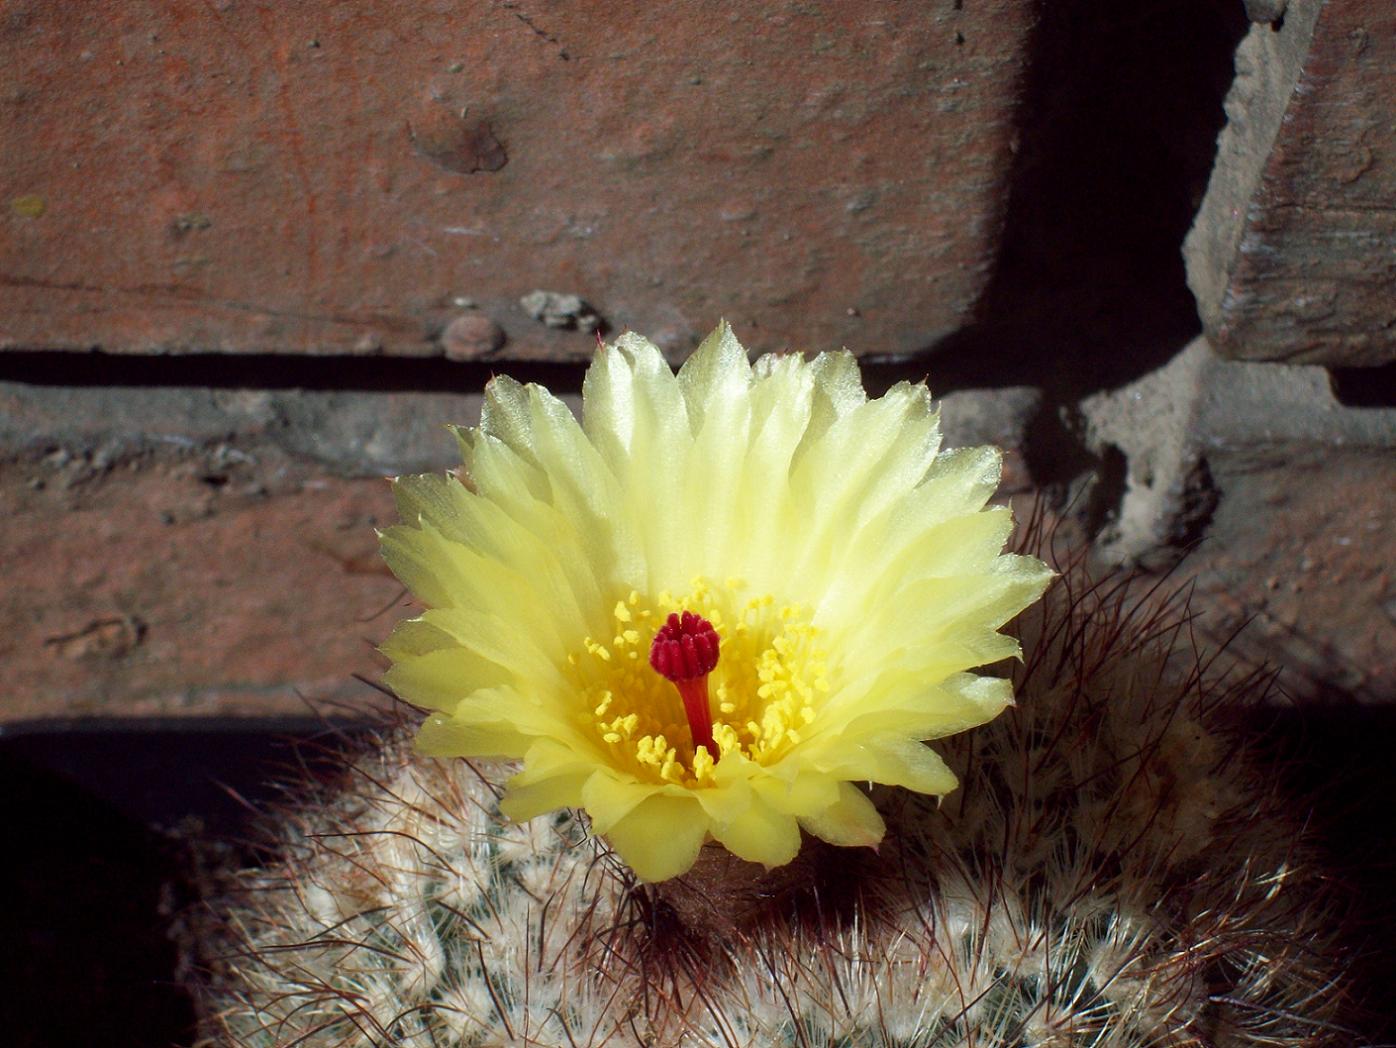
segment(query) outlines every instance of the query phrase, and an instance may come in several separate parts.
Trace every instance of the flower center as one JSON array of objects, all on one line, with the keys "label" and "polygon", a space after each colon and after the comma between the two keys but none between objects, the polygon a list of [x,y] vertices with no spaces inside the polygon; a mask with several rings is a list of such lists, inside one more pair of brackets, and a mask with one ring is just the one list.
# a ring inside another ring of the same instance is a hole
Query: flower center
[{"label": "flower center", "polygon": [[719,586],[697,577],[681,599],[665,591],[647,598],[635,591],[616,601],[612,614],[614,635],[609,641],[588,636],[568,659],[568,674],[580,700],[577,710],[578,727],[597,740],[618,767],[643,780],[699,787],[712,784],[717,761],[744,758],[760,764],[773,764],[803,740],[831,690],[837,671],[822,647],[822,634],[803,605],[779,605],[771,595],[751,595],[742,579],[729,579]]},{"label": "flower center", "polygon": [[719,749],[713,738],[708,683],[708,676],[717,665],[719,654],[719,638],[711,622],[685,609],[681,614],[671,613],[653,639],[649,659],[652,668],[673,683],[682,698],[695,751],[700,747],[705,748],[715,763],[720,757]]}]

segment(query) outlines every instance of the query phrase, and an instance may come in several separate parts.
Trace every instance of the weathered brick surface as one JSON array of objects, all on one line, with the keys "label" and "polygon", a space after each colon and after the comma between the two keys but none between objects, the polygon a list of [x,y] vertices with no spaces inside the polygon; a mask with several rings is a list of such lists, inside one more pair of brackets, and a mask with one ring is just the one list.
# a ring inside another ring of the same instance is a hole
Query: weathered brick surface
[{"label": "weathered brick surface", "polygon": [[101,487],[80,509],[61,510],[62,497],[38,494],[19,510],[0,540],[8,578],[0,608],[8,679],[5,718],[191,713],[252,714],[295,709],[297,689],[312,700],[365,699],[372,694],[349,676],[373,670],[368,644],[383,637],[386,619],[372,616],[393,601],[396,586],[373,569],[371,527],[388,509],[383,482],[328,481],[280,494],[215,493],[189,469],[145,463],[117,478],[88,481]]},{"label": "weathered brick surface", "polygon": [[441,424],[478,418],[479,396],[411,394],[364,395],[210,391],[69,389],[0,384],[0,501],[5,521],[0,540],[6,582],[0,589],[0,656],[8,676],[0,717],[7,720],[101,714],[249,714],[303,710],[301,700],[369,702],[375,694],[351,676],[376,672],[371,645],[387,634],[401,591],[377,560],[374,526],[393,519],[385,474],[445,467],[455,451]]},{"label": "weathered brick surface", "polygon": [[508,2],[488,4],[364,2],[60,3],[23,0],[5,6],[0,36],[0,347],[152,352],[371,353],[487,358],[585,358],[589,337],[530,317],[519,300],[535,290],[577,294],[614,329],[632,327],[681,352],[723,315],[752,333],[752,342],[900,354],[962,326],[981,291],[997,244],[1025,46],[1036,7],[1020,0],[714,5],[685,0],[654,4]]},{"label": "weathered brick surface", "polygon": [[1083,407],[1098,449],[1118,448],[1126,459],[1123,498],[1102,545],[1107,555],[1162,568],[1180,555],[1180,545],[1197,544],[1180,569],[1195,580],[1199,632],[1210,644],[1226,640],[1244,626],[1233,648],[1251,660],[1280,668],[1282,686],[1299,697],[1351,695],[1366,701],[1396,701],[1396,528],[1396,407],[1347,407],[1336,399],[1323,368],[1226,361],[1200,339],[1166,367],[1119,391],[1090,399]]},{"label": "weathered brick surface", "polygon": [[1281,668],[1280,686],[1297,698],[1391,703],[1396,697],[1396,543],[1390,521],[1396,518],[1396,448],[1322,448],[1280,445],[1267,462],[1222,461],[1214,476],[1224,493],[1197,566],[1199,607],[1205,609],[1204,630],[1210,638],[1226,638],[1239,629],[1235,650],[1252,660]]},{"label": "weathered brick surface", "polygon": [[1236,358],[1352,366],[1379,364],[1396,359],[1396,301],[1389,292],[1396,275],[1396,126],[1391,119],[1396,97],[1396,6],[1385,0],[1292,0],[1283,5],[1283,24],[1255,26],[1237,53],[1237,78],[1227,102],[1229,123],[1221,138],[1211,184],[1185,248],[1189,277],[1208,335],[1220,352]]}]

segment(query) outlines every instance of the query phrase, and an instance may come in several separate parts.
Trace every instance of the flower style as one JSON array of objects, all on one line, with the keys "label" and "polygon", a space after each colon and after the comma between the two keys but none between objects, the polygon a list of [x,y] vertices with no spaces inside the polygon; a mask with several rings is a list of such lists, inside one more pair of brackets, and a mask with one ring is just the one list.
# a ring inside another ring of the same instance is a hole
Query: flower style
[{"label": "flower style", "polygon": [[488,384],[480,427],[458,430],[463,473],[398,478],[393,487],[402,522],[381,534],[388,565],[428,610],[398,625],[381,649],[392,662],[385,680],[400,696],[430,710],[417,742],[428,755],[523,758],[500,807],[520,821],[561,807],[578,806],[642,880],[658,881],[686,872],[709,837],[745,860],[776,867],[795,858],[803,830],[839,846],[876,845],[885,825],[858,782],[875,782],[943,796],[957,781],[926,741],[988,722],[1013,701],[1008,680],[967,671],[1018,654],[1018,644],[997,629],[1042,593],[1052,573],[1037,559],[1001,553],[1013,523],[1008,508],[985,506],[999,479],[1000,452],[988,447],[941,452],[937,416],[924,385],[903,383],[869,400],[851,354],[767,355],[754,364],[724,323],[673,373],[655,346],[631,333],[600,349],[584,380],[582,424],[546,389],[498,377]]}]

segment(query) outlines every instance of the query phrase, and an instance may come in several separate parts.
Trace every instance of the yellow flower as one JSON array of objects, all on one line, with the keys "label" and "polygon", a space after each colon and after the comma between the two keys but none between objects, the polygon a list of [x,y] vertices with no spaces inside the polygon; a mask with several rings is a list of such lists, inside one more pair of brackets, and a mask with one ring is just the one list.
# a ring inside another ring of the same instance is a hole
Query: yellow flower
[{"label": "yellow flower", "polygon": [[401,477],[393,487],[403,522],[382,533],[387,564],[429,610],[398,625],[382,649],[393,663],[385,679],[403,698],[432,710],[417,741],[428,755],[522,757],[501,808],[520,820],[565,806],[579,806],[640,878],[652,882],[685,873],[710,836],[740,858],[776,867],[797,855],[801,829],[836,845],[875,845],[884,834],[884,822],[857,782],[877,782],[943,796],[957,780],[925,741],[986,723],[1013,701],[1009,681],[966,671],[1017,654],[1017,643],[996,630],[1043,592],[1051,573],[1034,558],[1002,554],[1012,523],[1007,508],[984,508],[999,479],[1000,453],[990,447],[939,452],[938,420],[925,385],[899,384],[882,397],[868,400],[851,354],[765,356],[754,364],[724,323],[674,375],[654,345],[631,333],[600,349],[584,380],[582,424],[546,389],[498,377],[488,385],[480,428],[459,431],[464,474]]}]

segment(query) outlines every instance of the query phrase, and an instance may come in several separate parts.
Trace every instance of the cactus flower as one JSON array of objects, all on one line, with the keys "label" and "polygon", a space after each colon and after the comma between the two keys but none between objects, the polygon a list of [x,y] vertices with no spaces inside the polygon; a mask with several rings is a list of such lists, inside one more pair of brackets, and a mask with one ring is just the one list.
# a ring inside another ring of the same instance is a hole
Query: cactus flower
[{"label": "cactus flower", "polygon": [[381,649],[392,663],[384,679],[403,698],[431,711],[419,731],[418,747],[433,756],[521,758],[500,807],[520,821],[563,807],[585,808],[592,825],[643,881],[682,875],[711,838],[740,858],[772,867],[794,859],[804,831],[838,846],[876,845],[884,823],[859,783],[882,783],[938,796],[955,788],[956,778],[926,742],[988,722],[1013,701],[1009,680],[970,672],[1019,652],[999,627],[1041,594],[1052,573],[1035,558],[1002,553],[1013,523],[1008,508],[985,506],[999,479],[1000,452],[986,447],[941,452],[937,416],[925,385],[901,383],[879,398],[866,397],[856,361],[849,353],[764,356],[754,364],[724,324],[674,374],[656,347],[632,333],[600,347],[584,381],[582,423],[548,390],[498,377],[488,384],[480,427],[457,431],[464,461],[461,473],[398,478],[393,487],[402,522],[381,534],[384,559],[427,610],[398,625]]}]

